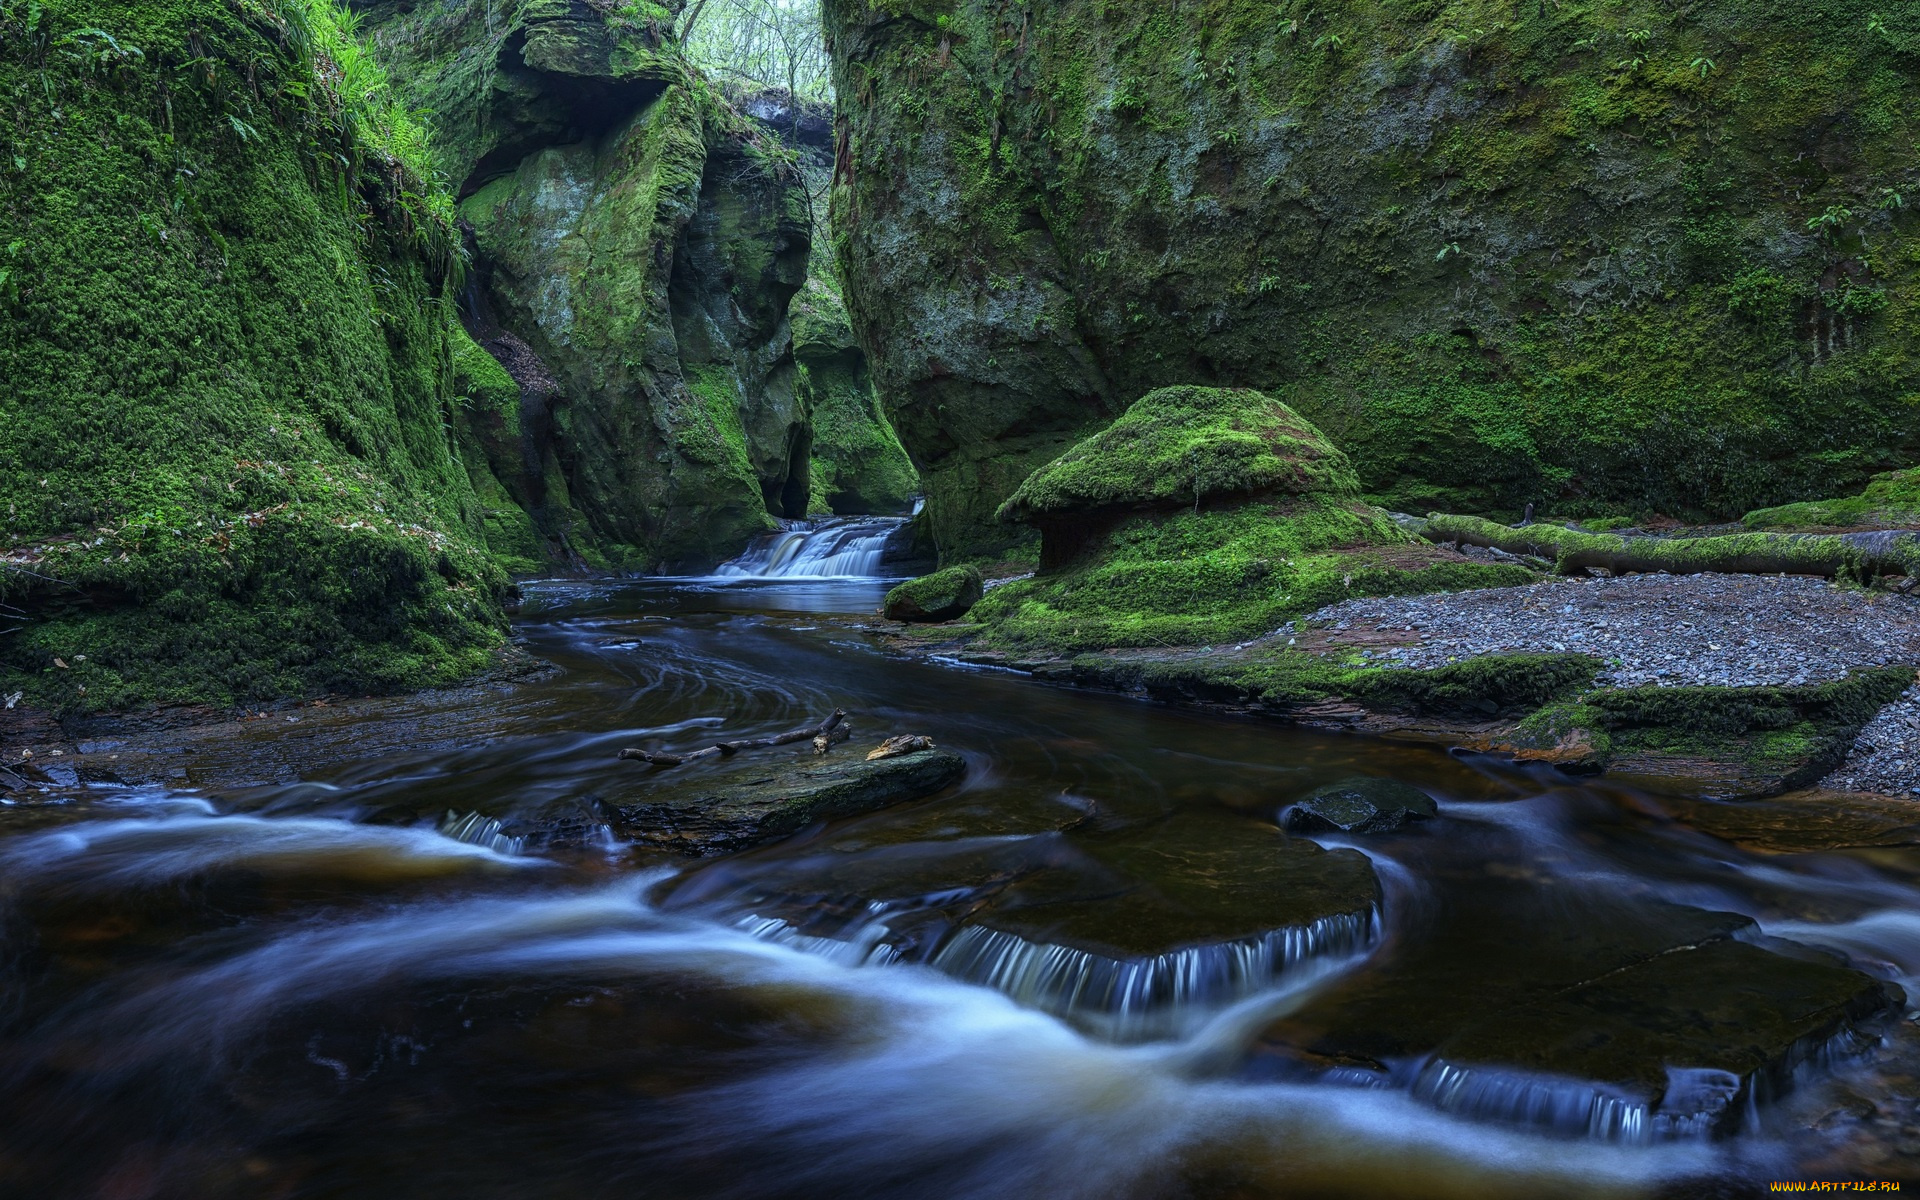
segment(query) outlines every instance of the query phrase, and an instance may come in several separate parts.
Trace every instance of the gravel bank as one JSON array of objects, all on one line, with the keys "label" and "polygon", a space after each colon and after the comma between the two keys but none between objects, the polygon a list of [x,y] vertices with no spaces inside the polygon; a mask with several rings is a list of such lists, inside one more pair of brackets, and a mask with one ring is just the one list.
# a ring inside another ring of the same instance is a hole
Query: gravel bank
[{"label": "gravel bank", "polygon": [[1322,610],[1306,620],[1335,634],[1402,633],[1408,641],[1367,652],[1382,664],[1427,667],[1492,653],[1562,651],[1593,654],[1609,663],[1600,680],[1608,686],[1801,685],[1838,679],[1857,667],[1920,663],[1920,599],[1840,588],[1815,578],[1714,575],[1676,576],[1646,574],[1612,579],[1556,580],[1526,587],[1423,596],[1348,601]]},{"label": "gravel bank", "polygon": [[1823,781],[1821,786],[1832,790],[1886,793],[1920,793],[1920,686],[1909,688],[1899,699],[1887,706],[1859,733],[1844,763]]},{"label": "gravel bank", "polygon": [[[1307,625],[1327,631],[1330,645],[1361,644],[1367,658],[1382,665],[1426,667],[1502,652],[1568,651],[1593,654],[1609,663],[1598,679],[1607,686],[1796,686],[1839,679],[1853,669],[1886,665],[1920,665],[1920,599],[1842,588],[1811,578],[1716,575],[1675,576],[1647,574],[1611,579],[1549,581],[1527,587],[1413,597],[1347,601],[1313,614]],[[1822,785],[1836,790],[1905,793],[1920,791],[1920,685],[1886,708],[1862,731],[1845,762]]]}]

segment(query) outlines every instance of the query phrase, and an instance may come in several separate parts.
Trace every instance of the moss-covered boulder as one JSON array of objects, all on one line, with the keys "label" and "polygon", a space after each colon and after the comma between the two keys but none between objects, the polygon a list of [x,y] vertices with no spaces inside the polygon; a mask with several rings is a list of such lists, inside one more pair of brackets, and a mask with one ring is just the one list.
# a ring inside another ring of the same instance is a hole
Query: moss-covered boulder
[{"label": "moss-covered boulder", "polygon": [[1064,652],[1121,647],[1211,645],[1270,633],[1287,619],[1345,598],[1515,584],[1535,577],[1522,567],[1477,563],[1413,538],[1381,510],[1361,501],[1345,455],[1289,407],[1256,391],[1176,387],[1150,393],[1113,423],[1033,473],[1001,509],[1002,517],[1036,523],[1043,533],[1039,575],[998,589],[973,610],[990,645]]},{"label": "moss-covered boulder", "polygon": [[460,216],[471,232],[477,279],[461,315],[478,340],[510,373],[521,392],[520,455],[487,462],[503,495],[515,497],[539,533],[544,556],[568,565],[638,569],[729,558],[778,516],[804,516],[809,506],[810,425],[791,345],[787,304],[805,277],[811,234],[802,179],[774,138],[727,106],[679,56],[668,9],[660,4],[589,5],[558,0],[525,0],[499,6],[376,6],[368,15],[372,39],[418,106],[435,114],[439,159],[461,195]]},{"label": "moss-covered boulder", "polygon": [[934,623],[954,620],[966,615],[984,596],[983,578],[978,568],[970,564],[950,567],[891,589],[884,600],[884,616],[896,621]]},{"label": "moss-covered boulder", "polygon": [[1270,494],[1357,493],[1359,486],[1347,458],[1324,435],[1285,404],[1255,390],[1181,386],[1158,389],[1133,404],[1118,420],[1030,476],[998,510],[999,519],[1031,522],[1101,511],[1159,508]]},{"label": "moss-covered boulder", "polygon": [[325,5],[71,2],[0,6],[0,85],[13,117],[0,142],[0,572],[0,599],[23,615],[0,641],[0,690],[67,713],[181,701],[222,704],[331,691],[368,691],[452,681],[485,665],[504,634],[497,593],[505,580],[481,544],[480,508],[449,436],[453,373],[445,317],[456,243],[447,202],[437,199],[414,125]]},{"label": "moss-covered boulder", "polygon": [[1188,381],[1262,388],[1281,396],[1350,453],[1367,497],[1397,511],[1513,512],[1537,501],[1541,517],[1648,511],[1726,520],[1767,504],[1842,493],[1914,458],[1910,397],[1920,391],[1920,208],[1906,179],[1920,122],[1920,9],[1856,0],[1811,6],[1787,0],[1625,0],[1613,5],[1268,1],[1065,0],[1020,8],[949,0],[824,0],[843,121],[832,210],[851,314],[904,443],[924,472],[934,532],[948,557],[997,551],[1013,533],[991,516],[1029,474],[1154,388]]}]

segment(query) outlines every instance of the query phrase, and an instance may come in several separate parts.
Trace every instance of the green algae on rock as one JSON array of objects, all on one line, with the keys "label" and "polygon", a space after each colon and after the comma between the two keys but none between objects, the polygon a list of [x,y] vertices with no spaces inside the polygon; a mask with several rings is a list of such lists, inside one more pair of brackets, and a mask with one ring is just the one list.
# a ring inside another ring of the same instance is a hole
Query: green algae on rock
[{"label": "green algae on rock", "polygon": [[1911,397],[1920,389],[1919,214],[1903,179],[1920,118],[1904,100],[1920,80],[1920,12],[1859,0],[1812,7],[1773,0],[1712,0],[1680,10],[1652,0],[1606,6],[1309,4],[1295,0],[1074,0],[1017,8],[947,0],[825,0],[842,119],[833,213],[850,310],[903,440],[926,474],[932,528],[947,557],[994,553],[1009,535],[989,517],[1030,472],[1154,387],[1190,382],[1259,387],[1278,393],[1351,455],[1366,496],[1393,509],[1563,514],[1652,510],[1726,520],[1756,507],[1842,489],[1912,457]]},{"label": "green algae on rock", "polygon": [[1,689],[67,713],[165,703],[233,704],[334,691],[357,692],[448,683],[484,667],[503,640],[501,573],[481,544],[479,507],[446,430],[452,393],[444,298],[452,281],[454,234],[404,115],[327,4],[233,5],[194,0],[142,5],[82,1],[0,8],[0,88],[17,116],[0,162],[1,311],[0,492],[7,549],[0,591],[28,620],[0,643]]},{"label": "green algae on rock", "polygon": [[970,564],[947,568],[896,587],[886,595],[883,612],[892,621],[935,623],[954,620],[966,615],[984,596],[984,582],[980,571]]}]

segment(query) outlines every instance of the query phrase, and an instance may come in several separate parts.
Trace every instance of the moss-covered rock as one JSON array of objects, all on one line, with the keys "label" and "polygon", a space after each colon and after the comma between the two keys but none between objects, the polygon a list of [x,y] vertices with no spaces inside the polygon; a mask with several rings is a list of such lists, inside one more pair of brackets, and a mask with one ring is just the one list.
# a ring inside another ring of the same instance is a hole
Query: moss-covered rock
[{"label": "moss-covered rock", "polygon": [[1374,0],[1331,6],[1296,0],[1067,0],[1022,8],[960,0],[825,0],[842,121],[833,209],[850,310],[901,438],[924,471],[934,531],[947,556],[994,552],[1012,533],[990,517],[1031,472],[1156,387],[1188,382],[1267,389],[1313,421],[1351,455],[1367,497],[1399,511],[1514,512],[1534,500],[1542,516],[1654,511],[1725,519],[1767,504],[1839,492],[1912,458],[1911,398],[1920,391],[1920,205],[1899,202],[1920,118],[1908,101],[1920,79],[1920,11],[1866,1],[1712,0],[1680,9],[1652,0],[1598,6]]},{"label": "moss-covered rock", "polygon": [[1035,472],[1000,510],[1003,516],[1038,523],[1043,535],[1038,576],[997,589],[972,614],[985,627],[984,644],[1062,653],[1102,648],[1215,644],[1268,634],[1290,618],[1346,598],[1517,584],[1536,577],[1523,567],[1470,562],[1410,536],[1383,511],[1361,501],[1346,459],[1318,430],[1284,405],[1253,391],[1170,387],[1143,397],[1114,423]]},{"label": "moss-covered rock", "polygon": [[1274,494],[1356,494],[1360,488],[1347,459],[1321,432],[1286,405],[1255,390],[1182,386],[1159,389],[1140,399],[1108,427],[1032,474],[997,511],[999,519],[1033,523],[1112,510],[1166,508]]},{"label": "moss-covered rock", "polygon": [[907,622],[945,622],[965,616],[984,596],[983,577],[977,568],[969,564],[950,567],[892,589],[885,598],[884,613],[891,620]]},{"label": "moss-covered rock", "polygon": [[595,568],[649,569],[668,562],[710,563],[736,553],[776,515],[804,516],[809,506],[810,423],[791,348],[787,304],[805,276],[811,238],[804,188],[790,156],[759,126],[733,112],[679,56],[665,6],[525,0],[509,5],[377,6],[368,15],[373,39],[419,106],[436,115],[439,159],[462,195],[460,215],[471,231],[478,281],[462,315],[480,342],[510,372],[521,390],[521,456],[504,477],[490,464],[501,491],[518,499],[548,560]]},{"label": "moss-covered rock", "polygon": [[[226,703],[445,683],[482,667],[502,640],[499,572],[480,541],[480,508],[447,432],[454,387],[445,312],[454,230],[404,139],[413,131],[325,5],[236,5],[199,0],[144,4],[76,1],[0,7],[0,91],[13,115],[0,141],[0,378],[0,599],[25,613],[19,629],[0,639],[0,689],[67,713],[169,702]],[[355,91],[336,90],[350,68]]]},{"label": "moss-covered rock", "polygon": [[854,340],[828,256],[815,254],[807,281],[790,308],[798,373],[797,391],[806,407],[811,425],[810,485],[813,495],[812,511],[847,515],[904,513],[920,490],[918,475],[881,409],[864,353]]}]

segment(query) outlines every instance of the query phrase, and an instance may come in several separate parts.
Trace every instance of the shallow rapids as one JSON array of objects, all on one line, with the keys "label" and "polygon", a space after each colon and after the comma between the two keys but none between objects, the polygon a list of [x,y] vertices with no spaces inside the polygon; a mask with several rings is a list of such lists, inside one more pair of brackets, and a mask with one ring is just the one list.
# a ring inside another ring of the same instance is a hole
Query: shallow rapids
[{"label": "shallow rapids", "polygon": [[[523,683],[252,724],[215,742],[167,735],[188,776],[175,786],[49,788],[0,802],[0,1194],[64,1197],[787,1197],[1705,1196],[1817,1169],[1895,1178],[1914,1025],[1877,999],[1920,978],[1920,856],[1905,846],[1758,854],[1704,833],[1659,798],[1477,759],[1172,710],[886,657],[852,627],[762,595],[654,582],[536,588],[523,633],[561,673]],[[637,849],[622,835],[622,807],[706,777],[617,762],[617,748],[781,732],[838,707],[852,712],[857,748],[898,732],[926,733],[969,760],[966,782],[926,800],[827,824],[743,854],[700,862]],[[1438,798],[1440,817],[1390,835],[1305,839],[1279,829],[1279,810],[1315,785],[1356,774],[1391,775]],[[883,584],[848,584],[827,609],[870,611]]]}]

